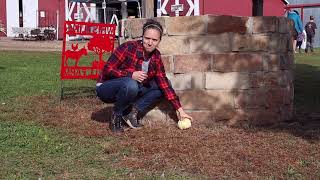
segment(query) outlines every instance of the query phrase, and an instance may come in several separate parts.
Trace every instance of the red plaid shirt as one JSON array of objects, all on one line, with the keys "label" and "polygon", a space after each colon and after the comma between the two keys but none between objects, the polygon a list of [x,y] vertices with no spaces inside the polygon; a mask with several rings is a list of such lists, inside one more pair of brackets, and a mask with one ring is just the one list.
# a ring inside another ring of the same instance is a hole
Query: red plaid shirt
[{"label": "red plaid shirt", "polygon": [[[131,41],[124,43],[117,48],[112,54],[105,65],[100,76],[99,82],[103,82],[111,79],[125,77],[132,77],[133,71],[142,71],[142,64],[144,60],[142,40],[137,41]],[[181,106],[179,99],[171,85],[170,85],[165,72],[164,66],[162,62],[160,52],[156,49],[153,53],[150,60],[148,71],[148,78],[143,82],[144,86],[149,84],[150,80],[154,80],[162,91],[166,98],[166,99],[170,101],[176,110],[180,108]]]}]

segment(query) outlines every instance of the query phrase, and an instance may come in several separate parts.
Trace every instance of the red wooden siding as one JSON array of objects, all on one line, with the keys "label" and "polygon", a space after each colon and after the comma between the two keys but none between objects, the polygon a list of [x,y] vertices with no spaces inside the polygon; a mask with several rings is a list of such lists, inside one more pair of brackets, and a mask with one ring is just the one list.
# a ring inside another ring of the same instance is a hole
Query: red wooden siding
[{"label": "red wooden siding", "polygon": [[[200,0],[200,14],[203,15],[207,14],[224,15],[245,16],[252,16],[252,0],[222,0],[224,1],[218,0]],[[283,1],[281,0],[265,0],[264,3],[264,15],[267,16],[283,16],[284,14],[284,9],[285,5]]]},{"label": "red wooden siding", "polygon": [[263,12],[264,10],[264,16],[283,16],[285,14],[285,10],[284,7],[286,6],[283,1],[279,0],[267,0],[267,1],[265,0],[264,3],[264,7]]},{"label": "red wooden siding", "polygon": [[52,1],[44,0],[39,0],[39,9],[38,7],[40,13],[40,11],[45,11],[46,17],[42,18],[41,18],[39,14],[39,27],[45,27],[49,25],[53,25],[56,29],[57,23],[57,17],[56,13],[58,9],[59,11],[59,38],[62,38],[63,36],[63,29],[65,18],[65,1],[63,0],[50,0]]},{"label": "red wooden siding", "polygon": [[[0,0],[0,19],[6,29],[6,0]],[[5,34],[1,32],[0,31],[0,36],[5,36]]]}]

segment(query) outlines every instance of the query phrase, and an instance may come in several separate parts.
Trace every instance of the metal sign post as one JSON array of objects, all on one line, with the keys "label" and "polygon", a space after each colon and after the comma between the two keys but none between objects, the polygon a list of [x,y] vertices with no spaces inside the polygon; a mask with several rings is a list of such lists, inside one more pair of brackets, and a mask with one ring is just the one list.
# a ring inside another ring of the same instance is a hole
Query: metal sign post
[{"label": "metal sign post", "polygon": [[102,8],[104,12],[104,23],[106,23],[106,1],[104,0],[104,2],[102,2]]}]

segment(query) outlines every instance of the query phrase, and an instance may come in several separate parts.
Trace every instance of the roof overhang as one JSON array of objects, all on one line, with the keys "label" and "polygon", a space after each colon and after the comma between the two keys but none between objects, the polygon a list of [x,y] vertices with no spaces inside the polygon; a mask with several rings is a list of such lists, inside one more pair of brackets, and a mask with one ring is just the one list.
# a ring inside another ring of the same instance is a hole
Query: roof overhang
[{"label": "roof overhang", "polygon": [[311,8],[320,7],[320,3],[315,3],[313,4],[298,4],[288,5],[284,8],[286,9],[301,8]]}]

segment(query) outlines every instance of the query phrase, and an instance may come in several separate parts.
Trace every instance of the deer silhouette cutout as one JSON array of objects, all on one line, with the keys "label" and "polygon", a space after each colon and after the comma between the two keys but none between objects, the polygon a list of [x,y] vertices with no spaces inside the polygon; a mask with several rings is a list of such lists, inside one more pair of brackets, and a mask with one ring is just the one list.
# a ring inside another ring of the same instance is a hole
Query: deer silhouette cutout
[{"label": "deer silhouette cutout", "polygon": [[66,67],[68,64],[68,60],[69,58],[75,60],[75,66],[78,66],[79,60],[83,55],[87,55],[87,49],[84,47],[79,50],[77,50],[78,48],[78,44],[74,45],[75,44],[70,45],[72,46],[72,50],[67,50],[65,53],[65,59],[66,57],[65,63]]}]

